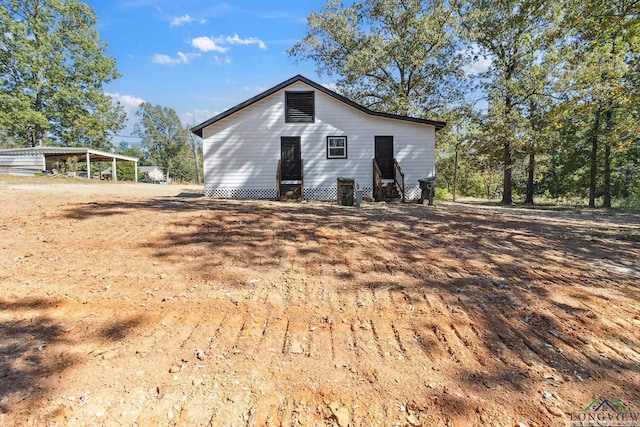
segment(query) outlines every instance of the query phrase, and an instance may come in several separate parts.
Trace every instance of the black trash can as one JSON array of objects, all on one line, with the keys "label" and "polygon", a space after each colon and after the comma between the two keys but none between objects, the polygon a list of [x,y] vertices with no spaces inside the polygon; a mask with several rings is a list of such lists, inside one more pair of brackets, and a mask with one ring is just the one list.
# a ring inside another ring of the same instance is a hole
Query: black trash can
[{"label": "black trash can", "polygon": [[434,206],[433,202],[436,183],[437,177],[429,177],[418,180],[421,190],[421,196],[417,203],[423,204],[425,199],[429,200],[428,201],[428,206]]},{"label": "black trash can", "polygon": [[347,206],[354,206],[354,194],[355,180],[352,178],[341,177],[337,179],[337,201],[338,205]]}]

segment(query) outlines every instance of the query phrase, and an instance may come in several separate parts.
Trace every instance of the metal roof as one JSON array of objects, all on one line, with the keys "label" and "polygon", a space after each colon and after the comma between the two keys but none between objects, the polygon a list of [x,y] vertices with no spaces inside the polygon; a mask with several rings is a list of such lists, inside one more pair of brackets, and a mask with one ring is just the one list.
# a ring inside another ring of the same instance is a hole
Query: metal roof
[{"label": "metal roof", "polygon": [[198,125],[191,128],[191,132],[202,138],[203,129],[269,96],[297,82],[302,82],[340,101],[369,115],[391,119],[406,121],[434,126],[436,131],[441,129],[447,124],[444,122],[378,112],[369,109],[321,85],[316,83],[301,75],[297,75],[286,81],[252,98],[225,111]]},{"label": "metal roof", "polygon": [[161,171],[160,170],[158,166],[140,166],[139,169],[140,172],[145,173],[151,172],[155,170]]},{"label": "metal roof", "polygon": [[133,157],[125,156],[113,153],[109,153],[84,147],[31,147],[27,148],[0,149],[0,155],[37,155],[42,154],[49,158],[66,158],[70,156],[90,155],[90,160],[95,161],[109,161],[115,158],[116,159],[135,162],[139,162],[139,159]]}]

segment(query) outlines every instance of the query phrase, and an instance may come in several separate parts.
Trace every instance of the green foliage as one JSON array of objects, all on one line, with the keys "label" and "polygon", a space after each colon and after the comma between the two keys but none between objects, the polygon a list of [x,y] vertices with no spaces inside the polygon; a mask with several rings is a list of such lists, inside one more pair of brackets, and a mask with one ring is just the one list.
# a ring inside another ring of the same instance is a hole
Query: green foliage
[{"label": "green foliage", "polygon": [[21,145],[40,146],[47,137],[56,145],[80,145],[103,149],[112,148],[108,134],[122,129],[125,115],[121,106],[113,104],[111,98],[103,92],[102,85],[118,77],[115,61],[106,55],[106,46],[101,42],[96,28],[97,20],[94,12],[87,4],[74,0],[12,0],[3,2],[0,11],[0,128]]},{"label": "green foliage", "polygon": [[[116,163],[117,175],[119,181],[135,181],[135,163],[119,161]],[[140,159],[138,166],[144,165],[144,157],[145,153],[138,147],[131,147],[124,142],[121,142],[117,148],[115,153]]]},{"label": "green foliage", "polygon": [[298,59],[309,59],[316,62],[318,73],[337,77],[338,89],[347,96],[375,110],[390,113],[418,116],[443,114],[450,105],[460,101],[462,94],[460,90],[463,58],[456,41],[456,17],[447,0],[409,0],[400,2],[393,0],[364,0],[345,8],[340,0],[331,0],[320,12],[311,14],[308,19],[308,35],[289,51],[289,55]]},{"label": "green foliage", "polygon": [[611,199],[615,192],[617,156],[630,149],[638,132],[637,109],[639,104],[638,83],[638,53],[640,49],[640,8],[637,3],[624,0],[615,0],[604,2],[590,0],[574,4],[566,28],[568,36],[562,51],[565,57],[563,81],[569,98],[564,104],[565,111],[573,113],[590,125],[589,141],[591,153],[589,160],[589,190],[590,206],[595,207],[595,198],[602,194],[604,207],[611,207]]},{"label": "green foliage", "polygon": [[466,41],[479,49],[481,54],[491,59],[491,66],[487,72],[482,74],[480,83],[488,97],[489,107],[482,126],[492,135],[491,145],[495,148],[486,147],[481,151],[501,161],[503,170],[502,204],[512,204],[513,169],[518,151],[533,153],[538,150],[534,141],[538,141],[533,124],[538,122],[533,116],[532,105],[540,104],[540,97],[548,95],[547,84],[549,80],[546,73],[551,62],[546,54],[561,35],[557,30],[561,9],[558,1],[528,0],[507,0],[498,2],[487,0],[469,0],[461,2],[460,11]]},{"label": "green foliage", "polygon": [[148,103],[143,103],[137,112],[140,122],[135,125],[135,133],[140,137],[143,148],[147,153],[146,157],[153,165],[157,165],[170,176],[179,181],[191,181],[196,179],[194,154],[189,145],[189,130],[182,127],[181,123],[177,114],[173,109]]},{"label": "green foliage", "polygon": [[195,182],[197,179],[194,153],[192,149],[189,145],[184,145],[175,159],[172,170],[173,170],[172,175],[174,179],[179,182]]},{"label": "green foliage", "polygon": [[438,187],[435,188],[434,196],[435,200],[442,201],[449,200],[451,199],[451,195],[446,188]]}]

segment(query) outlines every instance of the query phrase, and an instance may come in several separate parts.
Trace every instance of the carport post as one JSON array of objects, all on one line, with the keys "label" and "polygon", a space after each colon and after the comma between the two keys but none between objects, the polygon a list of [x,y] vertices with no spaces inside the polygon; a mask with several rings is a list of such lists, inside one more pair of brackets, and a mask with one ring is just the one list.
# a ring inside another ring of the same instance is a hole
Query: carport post
[{"label": "carport post", "polygon": [[112,177],[114,181],[117,181],[116,161],[116,159],[114,156],[112,159]]},{"label": "carport post", "polygon": [[136,184],[138,181],[138,163],[136,160],[134,163],[134,177]]},{"label": "carport post", "polygon": [[87,171],[87,178],[90,179],[91,179],[91,175],[90,156],[89,152],[87,151],[86,155]]}]

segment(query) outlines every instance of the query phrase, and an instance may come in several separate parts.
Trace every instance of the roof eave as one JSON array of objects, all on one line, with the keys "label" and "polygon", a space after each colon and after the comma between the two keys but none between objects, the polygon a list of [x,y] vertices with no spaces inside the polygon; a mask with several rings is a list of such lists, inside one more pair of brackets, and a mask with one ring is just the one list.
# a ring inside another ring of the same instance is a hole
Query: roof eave
[{"label": "roof eave", "polygon": [[289,79],[221,113],[198,125],[191,128],[190,131],[201,138],[203,134],[203,129],[241,110],[246,107],[267,97],[299,81],[300,81],[340,101],[369,115],[435,126],[436,132],[446,126],[446,122],[437,121],[397,115],[373,111],[313,81],[301,75],[297,75]]}]

